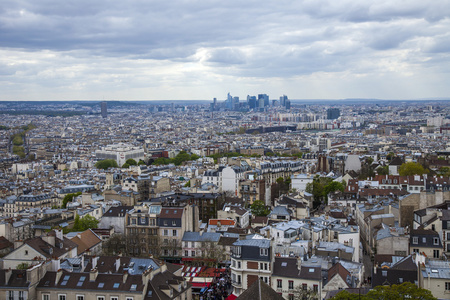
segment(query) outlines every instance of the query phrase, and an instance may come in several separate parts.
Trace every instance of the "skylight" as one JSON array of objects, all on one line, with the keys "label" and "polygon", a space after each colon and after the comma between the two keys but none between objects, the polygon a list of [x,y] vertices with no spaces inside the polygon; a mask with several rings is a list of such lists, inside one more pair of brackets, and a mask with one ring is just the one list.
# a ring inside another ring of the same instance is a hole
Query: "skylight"
[{"label": "skylight", "polygon": [[113,288],[119,288],[120,283],[114,283]]},{"label": "skylight", "polygon": [[98,288],[103,288],[104,287],[104,283],[100,282],[98,285]]},{"label": "skylight", "polygon": [[282,262],[281,265],[282,267],[286,267],[287,266],[287,262]]}]

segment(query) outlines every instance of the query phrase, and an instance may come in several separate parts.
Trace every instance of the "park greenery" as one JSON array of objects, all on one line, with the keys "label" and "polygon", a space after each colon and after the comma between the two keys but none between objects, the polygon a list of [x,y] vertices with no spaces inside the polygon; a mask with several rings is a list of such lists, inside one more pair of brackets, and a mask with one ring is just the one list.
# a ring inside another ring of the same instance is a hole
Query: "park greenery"
[{"label": "park greenery", "polygon": [[386,299],[393,300],[401,300],[405,299],[414,300],[438,300],[432,294],[430,290],[425,289],[417,287],[418,286],[410,282],[406,282],[399,285],[385,286],[377,286],[373,289],[369,291],[366,295],[356,294],[349,293],[348,291],[344,290],[335,295],[331,300],[382,300]]},{"label": "park greenery", "polygon": [[112,167],[117,169],[118,165],[116,161],[117,160],[111,159],[106,159],[104,160],[98,161],[95,165],[96,168],[101,169],[107,170],[107,169]]},{"label": "park greenery", "polygon": [[22,130],[22,131],[11,136],[13,147],[13,154],[17,155],[21,158],[23,158],[26,156],[24,147],[23,146],[24,142],[24,138],[27,132],[37,127],[34,124],[30,123],[30,124],[15,128],[15,129]]},{"label": "park greenery", "polygon": [[166,165],[170,164],[181,165],[183,162],[196,160],[200,158],[198,155],[194,154],[189,154],[185,151],[181,151],[173,158],[167,158],[161,157],[156,159],[153,163],[153,165]]}]

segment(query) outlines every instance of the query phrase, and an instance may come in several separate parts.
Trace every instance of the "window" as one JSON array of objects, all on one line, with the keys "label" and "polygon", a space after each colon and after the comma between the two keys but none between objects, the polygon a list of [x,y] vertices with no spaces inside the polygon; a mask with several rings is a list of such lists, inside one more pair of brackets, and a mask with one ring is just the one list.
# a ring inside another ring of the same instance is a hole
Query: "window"
[{"label": "window", "polygon": [[399,283],[403,283],[403,278],[399,278]]},{"label": "window", "polygon": [[25,255],[28,255],[28,250],[25,250]]},{"label": "window", "polygon": [[293,294],[289,294],[288,296],[288,300],[294,300],[295,299]]},{"label": "window", "polygon": [[383,277],[387,277],[387,270],[382,270],[382,275]]},{"label": "window", "polygon": [[418,237],[413,237],[413,244],[418,244]]},{"label": "window", "polygon": [[313,285],[313,290],[314,292],[318,292],[318,285],[314,284],[316,285]]},{"label": "window", "polygon": [[260,248],[260,256],[268,256],[268,248]]},{"label": "window", "polygon": [[185,250],[185,257],[188,257],[189,255],[187,250]]},{"label": "window", "polygon": [[168,225],[168,221],[166,219],[163,223],[164,226],[167,226]]},{"label": "window", "polygon": [[241,263],[242,262],[238,261],[238,269],[241,269]]},{"label": "window", "polygon": [[97,296],[97,300],[105,300],[105,297],[103,296]]},{"label": "window", "polygon": [[77,295],[76,298],[78,300],[84,300],[84,295]]},{"label": "window", "polygon": [[419,249],[415,248],[413,249],[413,253],[419,253]]},{"label": "window", "polygon": [[433,239],[433,245],[439,245],[439,238],[435,237]]},{"label": "window", "polygon": [[195,257],[195,251],[193,249],[191,252],[191,256],[194,257]]},{"label": "window", "polygon": [[42,300],[50,300],[50,295],[48,294],[43,294],[42,296]]},{"label": "window", "polygon": [[440,251],[438,250],[433,250],[433,258],[438,258],[440,257],[439,253],[440,255]]},{"label": "window", "polygon": [[294,282],[291,280],[288,281],[288,286],[289,290],[295,289],[294,288]]},{"label": "window", "polygon": [[282,287],[282,281],[283,280],[279,279],[277,281],[277,288],[281,289]]},{"label": "window", "polygon": [[176,226],[176,221],[173,220],[172,222],[172,226]]},{"label": "window", "polygon": [[172,234],[173,232],[173,236],[177,236],[177,230],[173,230]]},{"label": "window", "polygon": [[169,230],[165,229],[163,234],[164,236],[168,236],[168,231]]},{"label": "window", "polygon": [[423,237],[422,239],[422,243],[426,243],[426,237]]},{"label": "window", "polygon": [[448,291],[450,290],[450,282],[445,282],[445,290]]},{"label": "window", "polygon": [[59,294],[58,296],[58,300],[66,300],[66,294]]},{"label": "window", "polygon": [[241,281],[241,275],[238,275],[237,278],[237,283],[239,283],[240,285]]},{"label": "window", "polygon": [[8,299],[10,300],[14,300],[14,291],[8,291]]},{"label": "window", "polygon": [[110,300],[118,300],[118,297],[114,296],[115,297],[110,297]]},{"label": "window", "polygon": [[233,253],[236,257],[240,257],[241,255],[241,247],[238,246],[233,248],[234,249]]},{"label": "window", "polygon": [[307,288],[307,284],[303,283],[302,286],[302,290],[305,290],[306,292]]},{"label": "window", "polygon": [[435,225],[436,224],[432,224],[432,230],[435,231],[436,230]]}]

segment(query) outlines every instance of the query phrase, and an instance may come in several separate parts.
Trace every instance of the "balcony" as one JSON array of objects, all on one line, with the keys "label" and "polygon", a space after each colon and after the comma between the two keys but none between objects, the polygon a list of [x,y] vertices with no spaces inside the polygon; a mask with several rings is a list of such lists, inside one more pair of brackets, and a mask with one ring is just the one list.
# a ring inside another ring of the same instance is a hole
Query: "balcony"
[{"label": "balcony", "polygon": [[236,288],[241,288],[242,286],[242,282],[240,281],[232,281],[232,286]]}]

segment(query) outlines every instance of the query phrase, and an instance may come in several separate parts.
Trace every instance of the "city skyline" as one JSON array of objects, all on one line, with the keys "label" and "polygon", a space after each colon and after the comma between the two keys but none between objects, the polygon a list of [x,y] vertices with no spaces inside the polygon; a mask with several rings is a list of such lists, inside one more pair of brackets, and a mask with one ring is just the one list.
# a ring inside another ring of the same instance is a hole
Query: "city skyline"
[{"label": "city skyline", "polygon": [[94,5],[79,1],[75,4],[8,0],[0,12],[0,69],[1,100],[173,100],[177,99],[198,100],[219,99],[228,92],[241,96],[264,93],[276,98],[286,93],[290,99],[327,99],[372,98],[394,100],[434,98],[448,98],[450,91],[448,84],[450,67],[449,54],[450,2],[445,0],[428,3],[416,1],[368,1],[360,4],[348,1],[303,2],[287,1],[274,3],[248,2],[206,2],[178,1],[167,3],[130,1],[113,3],[99,1]]}]

